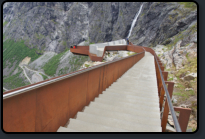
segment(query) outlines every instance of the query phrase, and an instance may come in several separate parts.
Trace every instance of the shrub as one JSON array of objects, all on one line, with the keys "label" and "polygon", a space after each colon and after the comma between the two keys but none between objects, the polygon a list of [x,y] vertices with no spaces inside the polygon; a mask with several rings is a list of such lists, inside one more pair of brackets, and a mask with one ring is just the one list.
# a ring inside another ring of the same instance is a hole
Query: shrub
[{"label": "shrub", "polygon": [[44,80],[48,79],[48,77],[41,73],[40,74],[39,72],[40,76],[41,74]]},{"label": "shrub", "polygon": [[54,76],[54,74],[55,74],[59,64],[60,60],[60,59],[65,53],[66,52],[68,51],[63,51],[65,52],[62,52],[52,57],[48,62],[48,63],[45,64],[43,68],[45,73],[50,76]]},{"label": "shrub", "polygon": [[3,26],[7,25],[8,23],[6,20],[3,24]]},{"label": "shrub", "polygon": [[87,68],[91,65],[86,64],[85,63],[85,67]]},{"label": "shrub", "polygon": [[193,10],[195,10],[197,7],[195,3],[193,2],[179,2],[182,6],[183,4],[185,8],[189,8]]}]

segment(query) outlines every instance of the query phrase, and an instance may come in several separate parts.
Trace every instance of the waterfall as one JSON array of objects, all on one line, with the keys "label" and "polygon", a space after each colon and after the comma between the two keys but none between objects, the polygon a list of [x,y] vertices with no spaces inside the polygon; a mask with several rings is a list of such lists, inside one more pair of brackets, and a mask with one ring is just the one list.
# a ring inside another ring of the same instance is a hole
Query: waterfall
[{"label": "waterfall", "polygon": [[137,12],[132,23],[131,27],[129,31],[129,33],[127,37],[128,39],[130,37],[132,30],[136,22],[138,17],[141,12],[141,10],[143,6],[143,3],[140,7],[139,11]]}]

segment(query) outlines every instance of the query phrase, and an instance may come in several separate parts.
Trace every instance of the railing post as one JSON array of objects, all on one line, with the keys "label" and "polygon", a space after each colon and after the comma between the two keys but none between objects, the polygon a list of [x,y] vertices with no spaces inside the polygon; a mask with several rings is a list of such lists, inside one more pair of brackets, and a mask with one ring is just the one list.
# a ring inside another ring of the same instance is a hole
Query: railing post
[{"label": "railing post", "polygon": [[[164,110],[161,123],[162,128],[162,132],[165,132],[166,130],[167,119],[168,119],[169,108],[168,104],[167,99],[166,99],[164,107]],[[164,83],[168,84],[168,90],[170,97],[171,100],[172,96],[174,86],[174,82],[167,82],[167,81]]]},{"label": "railing post", "polygon": [[158,96],[160,96],[160,92],[162,85],[162,83],[160,73],[159,68],[157,64],[156,60],[155,58],[155,63],[156,75],[157,79],[158,91]]},{"label": "railing post", "polygon": [[[159,69],[165,70],[164,69],[164,67],[159,65],[162,63],[161,61],[152,48],[144,47],[144,49],[152,54],[155,58],[155,65],[157,80],[158,89],[158,93],[162,100],[165,98],[162,99],[163,94],[166,93],[166,99],[165,103],[164,110],[162,117],[162,122],[161,124],[163,133],[166,129],[166,126],[168,117],[169,109],[170,109],[172,116],[174,124],[175,127],[177,132],[181,132],[181,129],[175,113],[174,110],[171,100],[174,84],[173,82],[167,82],[163,81],[166,79],[167,81],[167,77],[168,73],[161,73],[164,72]],[[166,83],[168,83],[169,88],[167,90]],[[161,106],[163,105],[163,101],[162,101]]]},{"label": "railing post", "polygon": [[163,77],[164,77],[164,81],[167,81],[168,76],[168,72],[162,71]]},{"label": "railing post", "polygon": [[179,111],[180,112],[178,120],[179,122],[179,124],[181,128],[182,132],[186,132],[187,127],[189,119],[191,113],[191,109],[187,108],[175,107],[174,108],[175,111]]},{"label": "railing post", "polygon": [[160,66],[161,71],[164,71],[164,66]]},{"label": "railing post", "polygon": [[[161,87],[160,96],[160,101],[159,99],[160,106],[160,110],[161,112],[162,108],[164,97],[165,91],[163,87]],[[166,80],[167,82],[168,72],[166,72],[162,71],[163,77],[165,82]]]},{"label": "railing post", "polygon": [[[161,112],[162,108],[164,97],[165,91],[163,87],[162,86],[160,93],[160,101],[159,99],[160,106],[160,110]],[[167,82],[168,72],[166,72],[162,71],[163,77],[165,82],[166,80]]]}]

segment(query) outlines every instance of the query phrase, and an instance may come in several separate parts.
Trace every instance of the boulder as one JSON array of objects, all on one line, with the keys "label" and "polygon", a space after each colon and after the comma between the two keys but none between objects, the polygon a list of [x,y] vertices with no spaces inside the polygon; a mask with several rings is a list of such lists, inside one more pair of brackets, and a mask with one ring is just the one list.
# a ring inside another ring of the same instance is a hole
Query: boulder
[{"label": "boulder", "polygon": [[185,81],[184,86],[185,84],[185,88],[191,88],[191,85],[189,81]]},{"label": "boulder", "polygon": [[177,78],[175,77],[172,79],[175,81],[177,81]]},{"label": "boulder", "polygon": [[172,101],[175,105],[177,102],[177,98],[176,100],[173,96]]},{"label": "boulder", "polygon": [[193,88],[186,88],[185,91],[189,91],[194,89]]},{"label": "boulder", "polygon": [[167,124],[166,128],[166,132],[176,132],[176,130],[168,124]]},{"label": "boulder", "polygon": [[184,81],[188,81],[193,80],[197,77],[197,73],[191,73],[189,74],[184,77]]}]

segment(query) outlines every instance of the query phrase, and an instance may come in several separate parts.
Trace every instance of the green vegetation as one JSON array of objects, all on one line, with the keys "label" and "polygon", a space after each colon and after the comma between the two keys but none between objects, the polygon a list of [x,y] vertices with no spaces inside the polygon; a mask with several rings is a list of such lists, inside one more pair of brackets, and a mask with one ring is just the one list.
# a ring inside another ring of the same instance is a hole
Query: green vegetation
[{"label": "green vegetation", "polygon": [[169,44],[167,46],[170,51],[172,47],[172,46],[176,45],[178,41],[182,40],[184,36],[182,33],[177,34],[179,35],[174,36],[174,37],[173,41]]},{"label": "green vegetation", "polygon": [[[33,61],[39,57],[40,55],[37,54],[36,51],[38,49],[34,48],[36,49],[31,49],[29,48],[25,45],[23,40],[14,42],[16,41],[9,39],[7,39],[3,44],[3,68],[6,68],[7,66],[12,67],[14,64],[15,66],[14,71],[18,66],[18,65],[24,58],[28,56],[29,57],[31,57],[31,61]],[[11,74],[13,72],[12,70]],[[14,63],[17,62],[16,64]]]},{"label": "green vegetation", "polygon": [[123,16],[123,14],[121,10],[120,11],[120,16]]},{"label": "green vegetation", "polygon": [[50,20],[55,24],[56,24],[58,23],[53,20],[55,19]]},{"label": "green vegetation", "polygon": [[173,76],[172,78],[169,78],[168,81],[172,81],[173,80]]},{"label": "green vegetation", "polygon": [[35,37],[38,39],[41,39],[45,37],[44,35],[35,33]]},{"label": "green vegetation", "polygon": [[67,72],[69,68],[70,67],[66,67],[61,69],[60,69],[58,73],[58,76],[62,75],[67,74]]},{"label": "green vegetation", "polygon": [[[60,69],[58,73],[58,76],[65,74],[68,74],[68,69],[69,71],[69,72],[73,72],[77,70],[81,67],[84,62],[88,60],[88,56],[85,56],[73,55],[72,58],[68,59],[69,61],[69,65],[71,66],[65,67]],[[52,57],[48,62],[48,63],[45,64],[43,68],[45,73],[50,76],[54,76],[54,74],[55,74],[59,64],[60,64],[60,58],[68,51],[70,50],[68,49],[65,50],[65,51],[58,54]]]},{"label": "green vegetation", "polygon": [[182,90],[178,92],[174,92],[173,95],[181,96],[183,101],[187,99],[191,96],[194,96],[195,94],[193,90],[186,91],[182,91]]},{"label": "green vegetation", "polygon": [[198,7],[197,6],[194,2],[179,2],[182,6],[183,4],[185,8],[191,8],[189,9],[194,10]]},{"label": "green vegetation", "polygon": [[188,35],[186,34],[192,34],[196,32],[197,32],[197,23],[196,23],[187,30],[182,31],[173,37],[173,40],[171,41],[172,42],[167,45],[165,46],[167,46],[170,51],[172,47],[172,46],[176,45],[177,42],[181,40],[185,37]]},{"label": "green vegetation", "polygon": [[137,54],[136,52],[132,53],[131,52],[127,52],[127,53],[129,56]]},{"label": "green vegetation", "polygon": [[191,72],[196,73],[197,71],[197,57],[191,57],[193,58],[188,57],[188,52],[186,55],[188,61],[184,64],[184,68],[179,69],[177,73],[176,71],[176,77],[180,77],[179,78],[184,74],[186,75],[187,71],[191,71],[189,72],[193,73]]},{"label": "green vegetation", "polygon": [[24,79],[18,76],[23,72],[22,68],[17,74],[10,76],[9,77],[4,79],[3,81],[3,85],[5,86],[9,86],[10,88],[8,89],[15,89],[15,88],[27,85],[31,84],[28,82],[24,83],[26,82],[23,80]]},{"label": "green vegetation", "polygon": [[141,14],[140,17],[144,16],[145,14],[145,12]]},{"label": "green vegetation", "polygon": [[[197,84],[196,80],[198,79],[194,79],[193,81],[185,81],[180,79],[188,74],[188,70],[191,74],[193,71],[193,73],[197,72],[197,57],[189,57],[189,53],[187,53],[186,56],[187,60],[184,65],[184,68],[182,68],[178,70],[174,69],[176,67],[174,67],[171,69],[175,71],[174,73],[175,77],[176,75],[177,81],[176,85],[175,90],[173,93],[173,95],[179,96],[178,101],[178,103],[182,104],[185,103],[191,100],[189,100],[191,96],[196,97],[197,89]],[[194,103],[193,106],[191,106],[192,110],[192,114],[194,115],[194,114],[197,110],[197,106],[194,105],[195,104],[195,100],[193,103]],[[185,91],[186,88],[193,88],[193,90]]]},{"label": "green vegetation", "polygon": [[67,46],[67,42],[65,41],[62,42],[63,46]]},{"label": "green vegetation", "polygon": [[59,64],[60,60],[60,59],[65,53],[66,52],[68,51],[66,49],[65,51],[58,54],[54,56],[45,64],[43,68],[45,73],[50,76],[54,76],[54,74],[55,74]]},{"label": "green vegetation", "polygon": [[3,27],[9,23],[7,22],[6,20],[3,24]]},{"label": "green vegetation", "polygon": [[88,56],[85,56],[75,55],[71,58],[73,59],[70,59],[69,63],[70,63],[71,66],[72,64],[70,71],[71,72],[77,71],[82,65],[84,62],[88,60]]},{"label": "green vegetation", "polygon": [[91,65],[86,64],[85,63],[85,67],[87,68]]},{"label": "green vegetation", "polygon": [[44,80],[48,79],[48,77],[41,73],[40,74],[39,72],[40,76],[41,74]]},{"label": "green vegetation", "polygon": [[192,132],[195,132],[196,130],[197,129],[193,127],[192,130]]},{"label": "green vegetation", "polygon": [[195,33],[196,31],[197,33],[197,23],[194,24],[194,25],[190,27],[191,34]]}]

